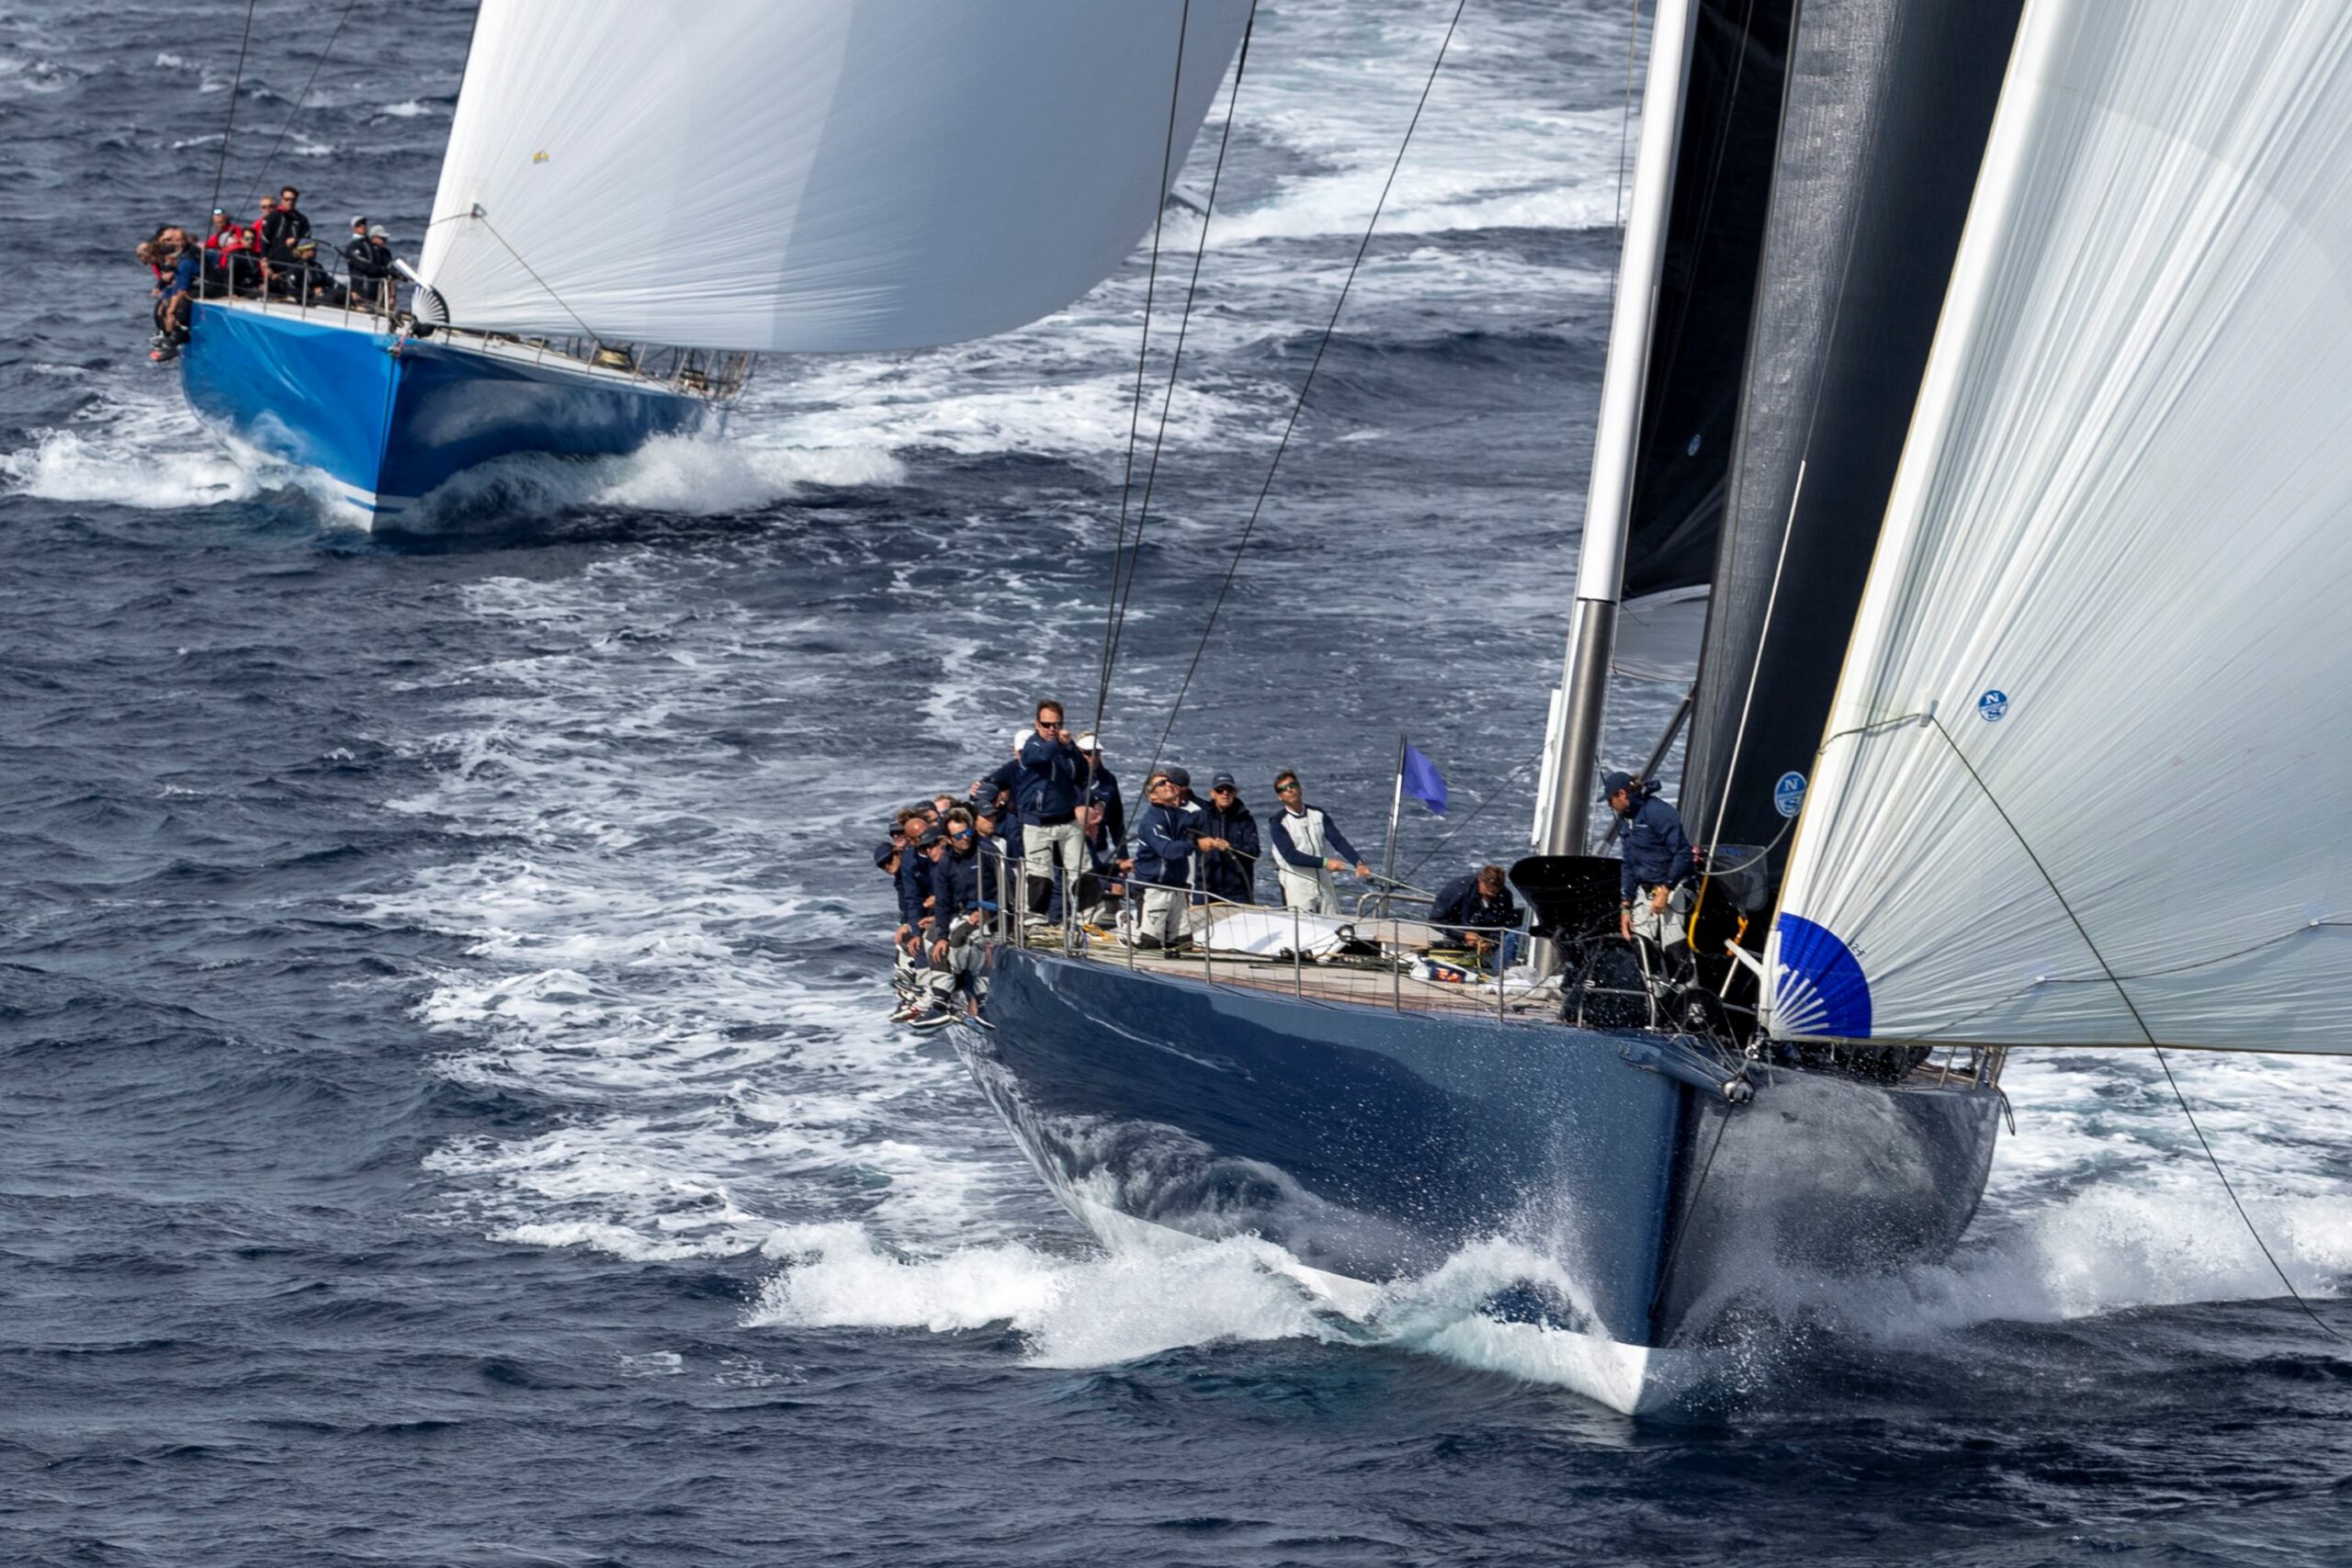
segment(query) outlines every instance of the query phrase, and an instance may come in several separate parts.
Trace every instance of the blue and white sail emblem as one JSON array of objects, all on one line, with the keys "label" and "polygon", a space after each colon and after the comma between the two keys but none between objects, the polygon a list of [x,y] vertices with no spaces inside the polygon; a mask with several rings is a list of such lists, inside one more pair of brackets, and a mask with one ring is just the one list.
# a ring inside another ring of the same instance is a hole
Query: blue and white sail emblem
[{"label": "blue and white sail emblem", "polygon": [[1808,782],[1802,773],[1792,771],[1781,775],[1774,785],[1773,798],[1776,810],[1784,818],[1793,818],[1802,808]]},{"label": "blue and white sail emblem", "polygon": [[1838,936],[1815,922],[1783,912],[1776,918],[1777,956],[1773,980],[1773,1032],[1792,1037],[1860,1039],[1871,1036],[1871,1003],[1868,981],[1857,958]]},{"label": "blue and white sail emblem", "polygon": [[1977,707],[1981,717],[1989,722],[1997,722],[2003,718],[2009,705],[2009,696],[2000,689],[1988,689],[1982,694],[1977,701]]}]

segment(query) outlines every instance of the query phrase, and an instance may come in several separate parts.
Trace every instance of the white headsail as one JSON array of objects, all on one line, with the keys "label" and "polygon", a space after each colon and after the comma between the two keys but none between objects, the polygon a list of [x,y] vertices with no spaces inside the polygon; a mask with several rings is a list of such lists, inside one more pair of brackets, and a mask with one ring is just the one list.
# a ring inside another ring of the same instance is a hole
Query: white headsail
[{"label": "white headsail", "polygon": [[2352,9],[2334,0],[2030,0],[1787,879],[1770,951],[1770,1023],[1779,1035],[2352,1052]]},{"label": "white headsail", "polygon": [[1170,176],[1181,165],[1244,29],[1249,0],[482,0],[420,269],[460,324],[489,330],[755,351],[886,350],[924,346],[1005,331],[1060,308],[1104,276],[1129,253],[1159,206],[1172,93],[1177,99]]}]

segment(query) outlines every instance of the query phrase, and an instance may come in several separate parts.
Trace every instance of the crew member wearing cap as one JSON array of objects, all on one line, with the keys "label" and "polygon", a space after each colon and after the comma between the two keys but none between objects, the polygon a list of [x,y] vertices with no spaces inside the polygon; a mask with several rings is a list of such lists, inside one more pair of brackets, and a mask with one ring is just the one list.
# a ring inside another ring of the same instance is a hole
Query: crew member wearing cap
[{"label": "crew member wearing cap", "polygon": [[1143,893],[1134,942],[1138,948],[1177,949],[1189,944],[1186,911],[1190,899],[1190,871],[1193,850],[1229,850],[1228,842],[1201,834],[1202,815],[1184,807],[1176,776],[1182,770],[1155,771],[1145,783],[1146,807],[1136,819],[1136,853],[1127,866]]},{"label": "crew member wearing cap", "polygon": [[1697,874],[1696,858],[1678,813],[1658,796],[1657,782],[1639,780],[1625,773],[1611,771],[1603,777],[1601,793],[1608,805],[1623,818],[1620,933],[1626,941],[1641,935],[1666,950],[1685,942],[1682,921],[1673,917],[1689,907],[1689,889]]},{"label": "crew member wearing cap", "polygon": [[1240,904],[1255,903],[1254,874],[1261,849],[1259,829],[1252,813],[1239,798],[1236,778],[1230,772],[1219,772],[1213,776],[1209,800],[1201,821],[1203,829],[1229,847],[1204,852],[1200,881],[1203,890],[1219,899]]},{"label": "crew member wearing cap", "polygon": [[1301,783],[1295,771],[1285,770],[1275,777],[1275,790],[1283,808],[1272,826],[1271,842],[1285,907],[1301,912],[1331,915],[1340,912],[1333,874],[1352,865],[1357,876],[1370,876],[1369,866],[1324,812],[1305,803]]},{"label": "crew member wearing cap", "polygon": [[365,215],[353,219],[350,239],[344,248],[351,299],[369,308],[390,309],[389,287],[392,275],[390,248],[383,242],[384,231],[379,225],[371,231]]},{"label": "crew member wearing cap", "polygon": [[1103,762],[1097,735],[1091,732],[1079,737],[1076,743],[1089,768],[1085,799],[1102,807],[1103,820],[1113,842],[1124,841],[1127,819],[1118,781]]}]

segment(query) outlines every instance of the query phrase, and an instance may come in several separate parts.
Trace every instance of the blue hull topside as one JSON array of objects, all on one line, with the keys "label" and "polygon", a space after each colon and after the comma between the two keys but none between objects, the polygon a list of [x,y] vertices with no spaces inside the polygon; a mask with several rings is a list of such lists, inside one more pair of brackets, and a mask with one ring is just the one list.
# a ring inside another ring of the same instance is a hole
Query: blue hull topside
[{"label": "blue hull topside", "polygon": [[1997,1090],[1972,1086],[1891,1088],[1838,1075],[1751,1065],[1757,1097],[1747,1105],[1656,1069],[1662,1036],[1345,1005],[1000,946],[988,963],[983,1029],[958,1029],[958,1047],[983,1089],[1064,1202],[1107,1237],[1106,1214],[1207,1239],[1249,1233],[1276,1243],[1310,1269],[1374,1285],[1428,1272],[1471,1242],[1501,1236],[1547,1254],[1580,1289],[1555,1322],[1632,1347],[1685,1343],[1758,1271],[1874,1269],[1949,1252],[1972,1216],[1989,1168],[2000,1104]]},{"label": "blue hull topside", "polygon": [[574,366],[470,348],[450,339],[397,336],[370,317],[336,310],[294,311],[240,303],[198,302],[182,359],[184,389],[195,411],[273,458],[320,471],[334,481],[344,498],[380,518],[397,513],[468,468],[515,454],[620,455],[659,436],[715,432],[722,416],[708,400]]}]

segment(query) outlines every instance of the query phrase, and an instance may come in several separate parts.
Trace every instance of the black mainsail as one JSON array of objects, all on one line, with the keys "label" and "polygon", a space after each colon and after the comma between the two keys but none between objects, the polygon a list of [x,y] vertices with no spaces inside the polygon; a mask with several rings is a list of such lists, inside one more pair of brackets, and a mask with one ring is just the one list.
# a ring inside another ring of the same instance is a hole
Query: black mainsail
[{"label": "black mainsail", "polygon": [[1803,795],[1780,782],[1810,773],[1866,578],[2017,29],[2022,0],[1805,0],[1791,46],[1752,332],[1747,334],[1736,451],[1730,454],[1727,501],[1710,572],[1713,584],[1680,806],[1694,840],[1748,845],[1775,844]]}]

